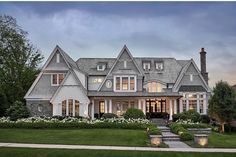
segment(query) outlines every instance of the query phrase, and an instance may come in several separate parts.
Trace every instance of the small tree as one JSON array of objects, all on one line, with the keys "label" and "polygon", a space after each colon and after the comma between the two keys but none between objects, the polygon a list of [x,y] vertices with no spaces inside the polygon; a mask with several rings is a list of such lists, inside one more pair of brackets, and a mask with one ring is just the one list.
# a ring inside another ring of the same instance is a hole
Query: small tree
[{"label": "small tree", "polygon": [[213,90],[213,95],[209,101],[209,115],[213,118],[217,120],[221,125],[221,133],[224,133],[224,125],[232,121],[236,113],[236,95],[234,91],[226,82],[221,81],[217,83],[215,88]]},{"label": "small tree", "polygon": [[30,114],[27,107],[26,106],[26,105],[19,101],[17,101],[11,106],[6,111],[6,115],[10,117],[11,120],[16,120],[20,118],[25,118],[29,117]]}]

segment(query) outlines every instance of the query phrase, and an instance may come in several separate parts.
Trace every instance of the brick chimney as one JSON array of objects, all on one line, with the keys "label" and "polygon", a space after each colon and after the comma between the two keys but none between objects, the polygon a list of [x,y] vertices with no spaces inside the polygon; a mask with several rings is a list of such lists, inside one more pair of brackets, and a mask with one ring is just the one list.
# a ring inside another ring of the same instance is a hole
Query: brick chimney
[{"label": "brick chimney", "polygon": [[201,73],[203,77],[207,84],[208,84],[208,73],[206,71],[206,53],[204,49],[205,48],[201,48],[200,57],[201,71]]}]

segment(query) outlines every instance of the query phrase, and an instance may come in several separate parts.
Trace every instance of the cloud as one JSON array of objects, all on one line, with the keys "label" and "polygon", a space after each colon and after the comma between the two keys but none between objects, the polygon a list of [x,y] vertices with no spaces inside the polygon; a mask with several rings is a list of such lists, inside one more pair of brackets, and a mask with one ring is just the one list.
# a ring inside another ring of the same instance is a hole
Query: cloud
[{"label": "cloud", "polygon": [[221,79],[228,80],[231,84],[236,83],[236,78],[231,74],[236,73],[235,67],[236,59],[235,47],[236,39],[236,21],[234,20],[236,11],[235,3],[164,3],[108,3],[64,3],[30,3],[27,2],[23,3],[14,3],[6,4],[0,3],[0,8],[3,8],[0,13],[6,13],[16,17],[19,24],[24,30],[28,31],[30,40],[41,49],[46,58],[57,43],[75,60],[81,57],[116,57],[124,44],[127,44],[133,55],[138,56],[173,57],[179,59],[188,59],[193,58],[199,66],[199,52],[201,47],[205,47],[207,51],[207,66],[211,80],[209,85],[213,86],[215,82]]}]

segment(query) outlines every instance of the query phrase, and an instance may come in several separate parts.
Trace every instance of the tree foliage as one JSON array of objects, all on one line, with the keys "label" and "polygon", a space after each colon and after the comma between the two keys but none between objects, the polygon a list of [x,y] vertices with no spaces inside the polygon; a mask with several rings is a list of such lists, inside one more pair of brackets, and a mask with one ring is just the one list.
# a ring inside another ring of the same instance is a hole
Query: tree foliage
[{"label": "tree foliage", "polygon": [[224,125],[232,121],[236,114],[236,95],[234,91],[226,82],[221,81],[217,83],[215,88],[213,90],[213,95],[209,101],[209,112],[210,116],[218,121],[221,125],[221,132],[224,133]]},{"label": "tree foliage", "polygon": [[27,107],[26,106],[26,105],[19,101],[17,101],[11,106],[6,111],[6,115],[10,117],[10,119],[15,121],[16,120],[21,118],[25,118],[29,117],[30,114]]},{"label": "tree foliage", "polygon": [[21,29],[17,22],[13,17],[4,15],[0,15],[0,74],[0,97],[4,99],[0,99],[0,115],[1,117],[7,108],[16,101],[24,101],[23,98],[27,91],[30,87],[35,78],[38,71],[38,65],[42,60],[43,58],[38,49],[35,48],[30,42],[27,37],[27,32]]}]

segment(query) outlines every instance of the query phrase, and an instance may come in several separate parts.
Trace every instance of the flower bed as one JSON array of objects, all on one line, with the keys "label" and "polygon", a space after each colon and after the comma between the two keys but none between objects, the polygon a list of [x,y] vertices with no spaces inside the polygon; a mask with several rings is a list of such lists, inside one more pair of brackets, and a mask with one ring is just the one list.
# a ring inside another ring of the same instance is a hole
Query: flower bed
[{"label": "flower bed", "polygon": [[43,117],[33,117],[20,119],[16,121],[11,121],[9,118],[3,117],[1,118],[0,119],[0,128],[29,128],[33,129],[54,128],[82,128],[80,129],[85,128],[89,129],[96,128],[110,128],[131,129],[146,129],[150,124],[149,120],[145,119],[128,119],[120,118],[102,119],[90,120],[86,119],[82,119],[70,117],[60,120],[55,118]]}]

